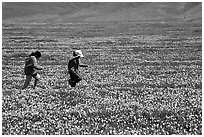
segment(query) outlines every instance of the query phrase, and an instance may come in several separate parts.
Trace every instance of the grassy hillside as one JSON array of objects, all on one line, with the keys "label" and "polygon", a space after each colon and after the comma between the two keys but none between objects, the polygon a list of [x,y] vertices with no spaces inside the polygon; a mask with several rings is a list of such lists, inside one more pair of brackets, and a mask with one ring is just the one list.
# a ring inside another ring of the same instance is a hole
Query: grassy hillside
[{"label": "grassy hillside", "polygon": [[[5,135],[202,135],[202,24],[195,22],[201,22],[202,18],[202,7],[201,3],[94,3],[3,3],[3,22],[11,22],[11,24],[2,23],[2,134]],[[24,70],[25,60],[31,52],[38,50],[41,52],[42,56],[39,60],[39,65],[43,67],[43,71],[39,71],[41,78],[36,90],[33,89],[33,78],[28,89],[22,90],[21,89],[25,80]],[[72,56],[72,52],[77,49],[81,49],[85,57],[81,59],[82,63],[90,65],[86,68],[80,68],[80,73],[83,79],[75,88],[71,88],[68,82],[67,65],[68,61]],[[78,21],[76,24],[71,21]],[[141,23],[138,21],[145,21]]]},{"label": "grassy hillside", "polygon": [[[202,135],[202,26],[194,23],[151,23],[120,22],[116,23],[87,23],[43,24],[2,24],[2,134],[5,135],[134,135]],[[24,61],[31,52],[37,50],[42,51],[42,58],[40,58],[39,63],[44,69],[38,73],[41,75],[41,81],[35,90],[32,89],[34,80],[32,80],[30,85],[26,90],[21,90],[25,79],[23,73]],[[80,73],[83,79],[75,88],[71,88],[68,84],[67,65],[69,59],[74,49],[81,49],[85,56],[81,61],[90,66],[87,68],[80,68]]]},{"label": "grassy hillside", "polygon": [[156,2],[150,3],[134,2],[136,3],[124,2],[114,2],[110,3],[104,2],[99,3],[89,2],[76,3],[71,2],[63,3],[56,2],[56,3],[51,2],[41,3],[37,2],[33,3],[27,3],[23,2],[19,3],[6,3],[4,2],[2,6],[2,17],[4,21],[8,21],[15,22],[17,21],[22,22],[61,22],[80,21],[93,22],[102,21],[106,22],[107,21],[127,21],[162,20],[174,20],[176,21],[181,20],[187,21],[191,20],[191,21],[203,18],[202,17],[202,4],[197,2],[198,3],[187,3],[181,2],[171,3],[167,2],[163,3]]}]

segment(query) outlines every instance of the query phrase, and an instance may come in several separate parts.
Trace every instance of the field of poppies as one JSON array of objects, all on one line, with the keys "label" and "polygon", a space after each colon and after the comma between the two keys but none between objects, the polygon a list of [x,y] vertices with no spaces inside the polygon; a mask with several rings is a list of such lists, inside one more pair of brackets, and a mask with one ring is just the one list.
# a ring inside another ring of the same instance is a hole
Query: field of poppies
[{"label": "field of poppies", "polygon": [[[75,23],[53,24],[34,23],[32,24],[2,24],[2,134],[5,135],[134,135],[170,135],[174,134],[179,135],[202,135],[202,28],[201,24],[186,23],[146,23],[124,22],[115,22],[113,23]],[[25,78],[23,71],[25,59],[32,51],[41,50],[42,56],[38,63],[43,67],[43,71],[38,72],[41,76],[41,81],[36,90],[32,90],[33,80],[27,89],[21,91]],[[80,61],[90,67],[80,69],[83,79],[75,88],[71,88],[68,84],[67,64],[75,49],[81,49],[85,57]]]}]

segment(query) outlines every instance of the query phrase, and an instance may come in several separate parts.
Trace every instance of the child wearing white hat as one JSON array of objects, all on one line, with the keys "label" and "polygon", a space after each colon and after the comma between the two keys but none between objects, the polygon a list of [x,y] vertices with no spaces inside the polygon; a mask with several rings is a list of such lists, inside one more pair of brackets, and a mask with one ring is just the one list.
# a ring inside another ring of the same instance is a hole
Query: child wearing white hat
[{"label": "child wearing white hat", "polygon": [[82,79],[82,77],[80,76],[78,68],[81,67],[88,67],[88,65],[82,64],[79,63],[79,59],[83,57],[84,57],[81,51],[82,50],[75,50],[73,53],[73,58],[70,59],[68,65],[68,72],[70,76],[69,83],[71,86],[71,87],[75,87],[76,85],[76,83],[80,82]]}]

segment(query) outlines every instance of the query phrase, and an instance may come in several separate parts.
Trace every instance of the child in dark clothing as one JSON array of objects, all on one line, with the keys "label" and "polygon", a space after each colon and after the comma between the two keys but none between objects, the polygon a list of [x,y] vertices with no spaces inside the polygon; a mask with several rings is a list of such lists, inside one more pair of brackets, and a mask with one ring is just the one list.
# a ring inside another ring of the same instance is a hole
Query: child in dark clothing
[{"label": "child in dark clothing", "polygon": [[78,68],[81,67],[88,67],[88,65],[82,64],[79,63],[79,59],[83,57],[84,57],[81,51],[82,50],[77,50],[73,52],[73,58],[70,59],[68,65],[68,72],[70,76],[71,79],[69,79],[69,85],[70,83],[71,87],[75,87],[76,85],[76,83],[80,82],[82,79],[82,77],[80,76]]},{"label": "child in dark clothing", "polygon": [[34,90],[40,78],[40,76],[41,75],[37,74],[37,70],[42,70],[42,67],[38,66],[37,62],[40,57],[41,57],[41,53],[38,51],[35,52],[33,52],[28,56],[30,57],[26,59],[25,62],[24,72],[26,76],[26,79],[24,85],[22,89],[28,88],[26,87],[29,85],[32,78],[33,77],[35,79],[34,84]]}]

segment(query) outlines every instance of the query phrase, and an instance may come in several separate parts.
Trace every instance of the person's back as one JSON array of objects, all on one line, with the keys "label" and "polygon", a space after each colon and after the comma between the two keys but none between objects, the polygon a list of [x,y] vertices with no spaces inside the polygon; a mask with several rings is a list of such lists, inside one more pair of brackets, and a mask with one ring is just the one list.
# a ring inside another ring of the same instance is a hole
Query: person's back
[{"label": "person's back", "polygon": [[38,66],[37,61],[41,56],[41,53],[38,51],[34,52],[33,51],[25,61],[24,74],[25,72],[26,78],[24,85],[22,89],[24,89],[29,85],[32,78],[33,77],[35,79],[34,84],[34,88],[36,87],[37,83],[40,79],[40,75],[37,72],[37,70],[42,70],[42,67]]},{"label": "person's back", "polygon": [[69,61],[68,66],[68,70],[71,71],[77,71],[79,66],[79,60],[74,57],[75,58],[71,58]]},{"label": "person's back", "polygon": [[24,69],[25,75],[32,75],[36,73],[36,67],[35,69],[34,64],[38,63],[37,62],[37,58],[36,60],[35,56],[31,56],[25,60],[25,65]]}]

